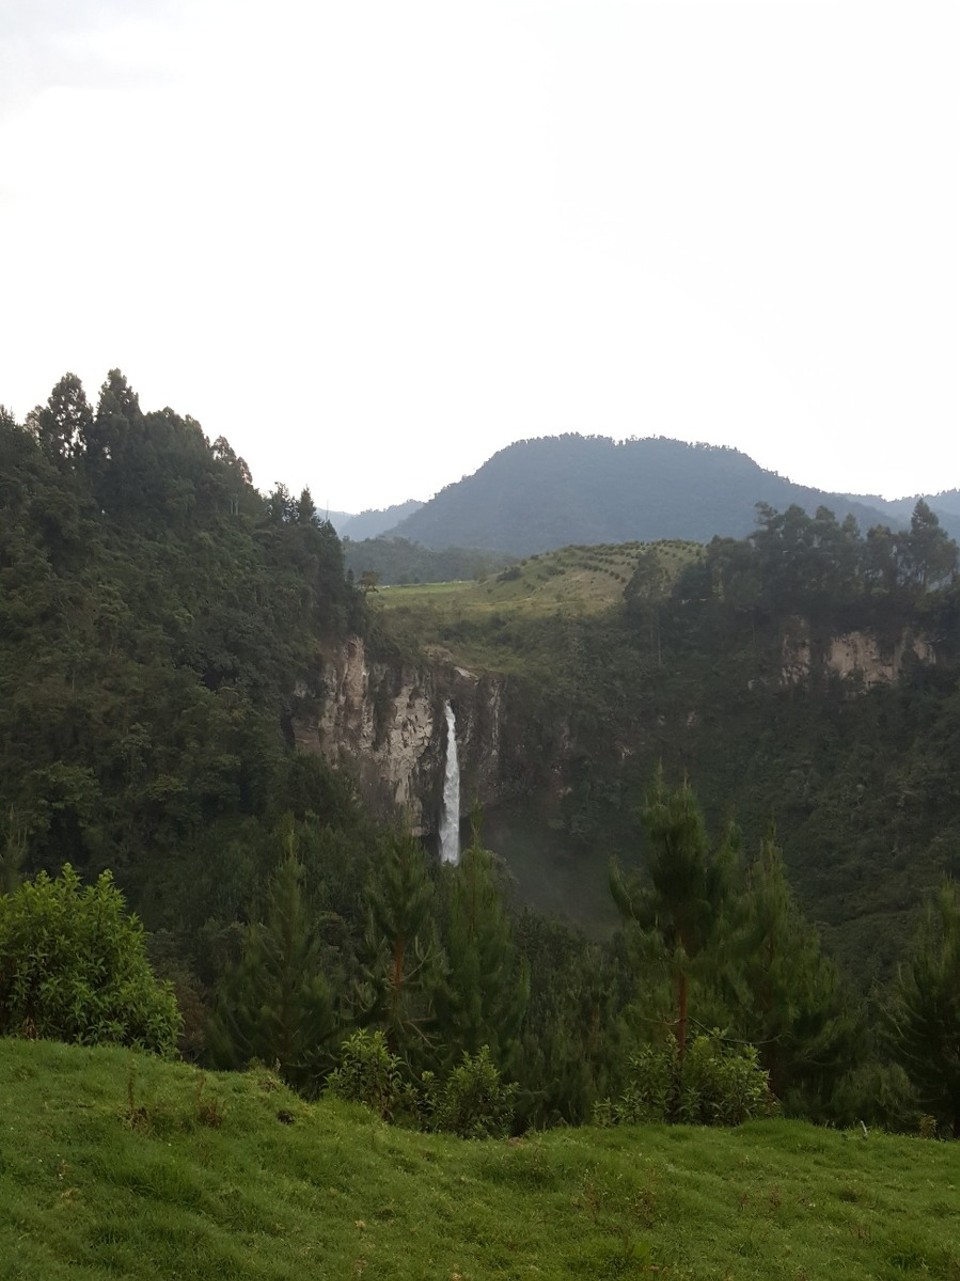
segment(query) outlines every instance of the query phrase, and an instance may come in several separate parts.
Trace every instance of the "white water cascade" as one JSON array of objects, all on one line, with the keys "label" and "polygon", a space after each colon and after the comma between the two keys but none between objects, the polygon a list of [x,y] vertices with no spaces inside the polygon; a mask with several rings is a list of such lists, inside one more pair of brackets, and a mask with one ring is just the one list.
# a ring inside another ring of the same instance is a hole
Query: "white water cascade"
[{"label": "white water cascade", "polygon": [[447,735],[442,808],[439,834],[441,862],[458,864],[460,855],[459,823],[460,819],[460,780],[456,736],[456,721],[449,699],[444,706],[447,730]]}]

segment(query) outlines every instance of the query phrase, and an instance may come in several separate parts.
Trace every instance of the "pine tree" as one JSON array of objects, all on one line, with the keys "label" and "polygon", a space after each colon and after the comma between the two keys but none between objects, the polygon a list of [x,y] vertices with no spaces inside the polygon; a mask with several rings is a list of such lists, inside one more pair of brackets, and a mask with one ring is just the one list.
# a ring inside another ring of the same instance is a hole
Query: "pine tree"
[{"label": "pine tree", "polygon": [[856,1025],[834,964],[824,956],[816,929],[804,918],[787,883],[781,851],[771,834],[763,843],[757,861],[748,869],[744,891],[728,914],[729,936],[724,945],[723,988],[737,1035],[758,1045],[762,1064],[769,1073],[772,1091],[781,1099],[802,1098],[807,1112],[827,1102],[832,1085],[855,1057]]},{"label": "pine tree", "polygon": [[254,1058],[276,1068],[288,1083],[307,1095],[315,1093],[329,1060],[336,1026],[330,992],[321,968],[321,944],[302,890],[304,870],[298,856],[295,835],[290,830],[283,857],[269,881],[264,918],[247,926],[240,963],[223,983],[218,1008],[210,1030],[210,1044],[216,1061],[224,1066],[239,1067]]},{"label": "pine tree", "polygon": [[464,1051],[475,1055],[486,1044],[499,1068],[509,1070],[529,998],[529,979],[515,948],[511,923],[498,879],[493,854],[481,846],[478,824],[475,820],[471,845],[462,853],[459,865],[449,868],[450,892],[446,928],[447,975],[437,1001],[443,1052],[450,1063],[458,1061]]},{"label": "pine tree", "polygon": [[912,955],[900,970],[894,986],[886,1017],[888,1043],[914,1086],[921,1106],[960,1139],[960,887],[948,881],[929,905],[914,940]]},{"label": "pine tree", "polygon": [[676,996],[676,1037],[681,1061],[685,1053],[687,1040],[689,986],[694,965],[716,936],[728,893],[737,836],[732,828],[719,850],[712,855],[702,813],[688,780],[672,791],[664,785],[662,769],[658,768],[653,791],[642,814],[649,841],[645,878],[625,880],[615,864],[611,874],[611,890],[620,913],[660,939],[672,973]]},{"label": "pine tree", "polygon": [[427,1051],[434,1018],[433,998],[439,976],[439,959],[434,926],[435,894],[428,873],[424,848],[410,833],[394,832],[386,841],[366,887],[366,975],[359,992],[361,1022],[380,1028],[385,1033],[390,1051],[419,1066]]}]

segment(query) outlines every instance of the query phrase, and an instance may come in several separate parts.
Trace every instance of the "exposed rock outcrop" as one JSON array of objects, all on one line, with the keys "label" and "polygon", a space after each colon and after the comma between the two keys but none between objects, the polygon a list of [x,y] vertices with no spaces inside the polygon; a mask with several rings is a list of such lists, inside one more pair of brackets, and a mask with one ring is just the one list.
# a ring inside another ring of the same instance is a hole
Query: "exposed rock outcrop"
[{"label": "exposed rock outcrop", "polygon": [[854,631],[833,636],[822,646],[814,646],[806,623],[796,619],[783,637],[781,677],[783,684],[795,684],[809,675],[815,661],[827,670],[845,678],[860,678],[866,686],[893,682],[899,677],[905,660],[911,656],[924,663],[933,664],[936,660],[934,649],[928,640],[905,629],[895,643],[885,647],[876,635],[863,631]]},{"label": "exposed rock outcrop", "polygon": [[500,784],[502,682],[447,664],[408,665],[399,661],[370,660],[362,639],[353,636],[323,658],[319,676],[323,702],[318,717],[294,719],[293,730],[299,749],[319,752],[334,765],[351,770],[366,801],[384,816],[402,815],[419,836],[438,829],[445,748],[444,700],[450,699],[456,718],[463,804],[467,810],[476,798],[485,804],[496,798]]}]

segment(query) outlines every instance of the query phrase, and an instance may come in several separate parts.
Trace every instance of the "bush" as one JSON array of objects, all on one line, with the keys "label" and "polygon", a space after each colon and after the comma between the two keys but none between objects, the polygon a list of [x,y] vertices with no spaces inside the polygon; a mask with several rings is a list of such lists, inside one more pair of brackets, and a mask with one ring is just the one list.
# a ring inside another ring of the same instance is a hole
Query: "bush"
[{"label": "bush", "polygon": [[391,1052],[382,1031],[358,1030],[342,1044],[340,1064],[327,1080],[327,1092],[349,1101],[363,1103],[387,1121],[403,1121],[424,1130],[453,1132],[463,1138],[504,1137],[509,1131],[514,1117],[516,1085],[504,1083],[486,1045],[474,1057],[465,1051],[460,1065],[442,1082],[431,1072],[423,1073],[418,1087],[406,1078],[402,1060]]},{"label": "bush", "polygon": [[503,1138],[509,1133],[514,1118],[516,1085],[503,1083],[488,1046],[483,1046],[475,1056],[464,1052],[461,1064],[453,1070],[442,1084],[438,1084],[432,1074],[426,1072],[422,1079],[421,1112],[424,1128],[453,1132],[463,1138]]},{"label": "bush", "polygon": [[327,1088],[330,1093],[345,1100],[362,1103],[371,1108],[383,1119],[392,1120],[403,1110],[416,1110],[412,1087],[404,1081],[401,1059],[390,1051],[382,1031],[371,1032],[361,1029],[354,1033],[342,1044],[340,1064],[328,1077]]},{"label": "bush", "polygon": [[60,1040],[88,1045],[109,1042],[135,1046],[163,1054],[173,1054],[182,1024],[171,986],[156,979],[147,961],[144,931],[137,917],[126,913],[124,899],[106,871],[94,885],[84,886],[68,863],[55,881],[43,873],[0,899],[0,1034]]},{"label": "bush", "polygon": [[766,1071],[760,1066],[757,1048],[750,1045],[725,1045],[718,1033],[695,1037],[681,1063],[676,1039],[671,1037],[665,1045],[646,1047],[630,1058],[628,1086],[618,1101],[602,1100],[595,1109],[594,1123],[605,1125],[668,1122],[708,1125],[737,1125],[748,1119],[770,1115],[776,1110]]}]

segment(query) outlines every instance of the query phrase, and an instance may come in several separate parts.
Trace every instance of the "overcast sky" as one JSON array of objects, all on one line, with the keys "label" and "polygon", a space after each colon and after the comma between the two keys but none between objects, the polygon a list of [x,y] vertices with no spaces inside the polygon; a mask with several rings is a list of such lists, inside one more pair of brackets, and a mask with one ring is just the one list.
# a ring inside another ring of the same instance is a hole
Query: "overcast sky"
[{"label": "overcast sky", "polygon": [[960,133],[960,5],[954,0],[764,0],[758,3],[582,0],[336,0],[5,0],[0,8],[0,399],[22,417],[67,369],[81,375],[92,400],[109,367],[121,367],[148,409],[171,405],[244,454],[260,487],[309,484],[319,505],[348,511],[431,495],[515,439],[567,431],[623,436],[660,434],[736,446],[780,473],[824,488],[895,495],[960,486],[958,272]]}]

